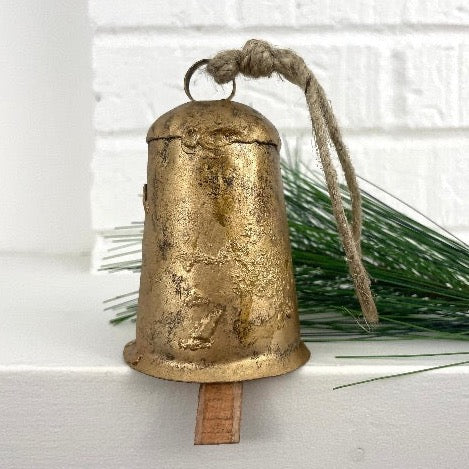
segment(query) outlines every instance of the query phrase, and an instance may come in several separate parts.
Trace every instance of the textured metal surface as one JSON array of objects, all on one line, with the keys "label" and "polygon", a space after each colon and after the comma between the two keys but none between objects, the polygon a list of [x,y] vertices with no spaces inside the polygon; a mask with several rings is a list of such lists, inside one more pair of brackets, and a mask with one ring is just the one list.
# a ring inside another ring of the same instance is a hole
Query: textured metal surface
[{"label": "textured metal surface", "polygon": [[240,103],[224,100],[217,101],[197,101],[189,102],[177,107],[161,116],[150,128],[147,134],[147,142],[157,139],[166,138],[181,138],[187,147],[194,146],[199,142],[204,148],[212,148],[224,146],[235,142],[250,143],[273,143],[279,150],[281,143],[277,130],[264,116],[248,106]]},{"label": "textured metal surface", "polygon": [[202,382],[239,381],[282,374],[301,366],[309,358],[309,352],[300,340],[295,288],[278,154],[279,136],[273,125],[250,107],[223,100],[187,103],[162,116],[151,128],[148,135],[149,151],[147,186],[145,193],[145,218],[142,265],[137,322],[137,339],[126,346],[124,356],[131,367],[150,375],[173,380]]}]

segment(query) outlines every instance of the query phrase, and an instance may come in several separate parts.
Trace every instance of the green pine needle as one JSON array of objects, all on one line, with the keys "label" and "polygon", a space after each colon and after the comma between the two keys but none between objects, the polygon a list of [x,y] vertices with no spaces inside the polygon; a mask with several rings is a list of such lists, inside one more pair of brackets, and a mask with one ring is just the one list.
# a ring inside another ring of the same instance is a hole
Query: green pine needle
[{"label": "green pine needle", "polygon": [[460,355],[469,355],[468,351],[464,352],[450,352],[436,353],[414,354],[401,354],[379,355],[340,355],[334,357],[337,359],[372,359],[395,358],[400,358],[423,357],[447,356]]},{"label": "green pine needle", "polygon": [[435,366],[427,368],[421,369],[400,373],[383,376],[368,379],[347,384],[337,386],[332,389],[336,390],[344,388],[372,382],[392,378],[406,376],[424,372],[452,367],[458,366],[466,364],[469,364],[469,360],[458,362],[443,365]]}]

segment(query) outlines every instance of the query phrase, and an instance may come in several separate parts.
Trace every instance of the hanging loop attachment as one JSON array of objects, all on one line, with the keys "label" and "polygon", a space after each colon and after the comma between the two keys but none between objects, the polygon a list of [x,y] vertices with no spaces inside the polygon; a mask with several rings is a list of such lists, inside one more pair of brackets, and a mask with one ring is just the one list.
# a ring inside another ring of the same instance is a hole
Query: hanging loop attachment
[{"label": "hanging loop attachment", "polygon": [[[187,71],[184,78],[184,90],[188,98],[192,101],[196,101],[191,94],[190,89],[190,82],[193,75],[196,70],[205,65],[209,62],[209,59],[203,59],[194,63]],[[234,96],[236,92],[236,83],[233,77],[232,84],[232,90],[229,96],[223,99],[231,100]]]}]

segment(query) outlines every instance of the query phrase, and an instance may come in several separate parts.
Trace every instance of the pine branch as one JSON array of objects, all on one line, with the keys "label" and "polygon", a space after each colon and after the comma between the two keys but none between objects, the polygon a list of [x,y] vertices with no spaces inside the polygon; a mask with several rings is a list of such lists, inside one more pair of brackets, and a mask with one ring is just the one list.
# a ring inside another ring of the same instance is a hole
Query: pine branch
[{"label": "pine branch", "polygon": [[[372,279],[372,288],[382,323],[376,328],[370,329],[364,321],[355,294],[337,232],[327,191],[318,176],[304,168],[298,162],[283,164],[283,181],[289,224],[303,341],[435,338],[469,340],[469,246],[445,233],[428,227],[403,214],[362,190],[364,219],[362,247],[365,265]],[[105,236],[115,244],[108,259],[116,259],[102,266],[101,270],[140,272],[141,263],[140,250],[143,225],[140,221],[117,228]],[[113,304],[108,308],[115,312],[114,324],[134,318],[137,309],[138,291],[107,300]],[[346,189],[342,187],[344,201],[350,206]]]}]

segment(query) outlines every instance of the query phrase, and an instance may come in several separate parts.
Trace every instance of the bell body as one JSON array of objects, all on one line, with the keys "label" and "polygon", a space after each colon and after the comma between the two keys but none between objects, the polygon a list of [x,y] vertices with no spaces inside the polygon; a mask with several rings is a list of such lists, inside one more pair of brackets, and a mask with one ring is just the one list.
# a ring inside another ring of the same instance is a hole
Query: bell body
[{"label": "bell body", "polygon": [[300,340],[295,288],[279,161],[279,136],[272,124],[250,107],[229,100],[188,102],[163,115],[150,128],[147,138],[149,146],[147,184],[144,191],[145,220],[142,250],[143,254],[137,320],[136,340],[127,344],[123,355],[130,366],[149,375],[178,381],[215,382],[240,381],[283,374],[299,367],[309,359],[309,351]]}]

